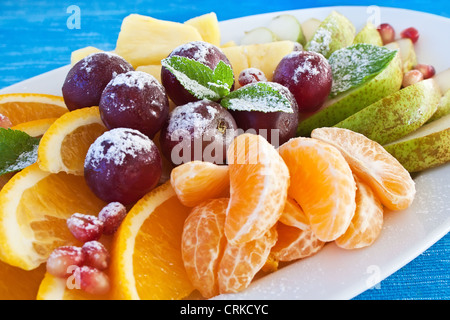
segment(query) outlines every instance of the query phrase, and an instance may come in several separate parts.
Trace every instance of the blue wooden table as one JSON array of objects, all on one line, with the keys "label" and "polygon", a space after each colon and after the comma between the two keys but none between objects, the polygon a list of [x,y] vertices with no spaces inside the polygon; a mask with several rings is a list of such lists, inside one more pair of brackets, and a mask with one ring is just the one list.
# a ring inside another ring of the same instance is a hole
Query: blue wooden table
[{"label": "blue wooden table", "polygon": [[[139,13],[157,18],[181,22],[193,17],[213,11],[217,13],[219,20],[223,20],[268,12],[315,7],[343,5],[374,5],[403,8],[426,12],[450,18],[450,6],[448,0],[407,0],[395,1],[391,0],[375,1],[334,0],[272,1],[259,0],[229,1],[183,0],[147,1],[123,0],[114,3],[96,0],[64,1],[9,1],[1,0],[0,5],[0,89],[39,74],[69,64],[71,52],[82,47],[92,45],[104,50],[114,49],[121,22],[124,17],[131,13]],[[450,234],[448,234],[407,265],[381,282],[378,286],[359,295],[354,299],[450,299]],[[68,19],[72,13],[71,5],[76,5],[80,10],[80,28],[68,29]],[[449,41],[447,29],[445,41]]]}]

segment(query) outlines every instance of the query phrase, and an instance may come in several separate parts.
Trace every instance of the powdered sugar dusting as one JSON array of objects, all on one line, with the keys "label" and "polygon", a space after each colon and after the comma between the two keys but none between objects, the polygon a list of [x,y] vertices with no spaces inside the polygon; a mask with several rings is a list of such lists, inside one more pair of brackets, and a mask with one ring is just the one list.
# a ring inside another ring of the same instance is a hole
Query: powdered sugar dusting
[{"label": "powdered sugar dusting", "polygon": [[193,59],[206,65],[208,64],[207,55],[210,54],[214,54],[211,50],[211,45],[207,43],[200,41],[194,41],[183,44],[174,49],[171,55],[176,55],[181,52],[186,51],[192,50],[193,55],[192,58]]},{"label": "powdered sugar dusting", "polygon": [[146,85],[157,86],[162,90],[164,90],[161,84],[157,81],[155,77],[145,72],[141,71],[131,71],[124,73],[120,74],[113,78],[107,86],[120,86],[124,85],[130,87],[136,87],[143,90]]},{"label": "powdered sugar dusting", "polygon": [[310,51],[319,52],[326,56],[329,54],[330,49],[330,45],[332,41],[332,32],[326,28],[328,27],[326,26],[322,27],[319,27],[311,40],[308,45],[308,50]]},{"label": "powdered sugar dusting", "polygon": [[149,138],[138,131],[133,129],[123,128],[116,128],[106,132],[99,137],[91,146],[88,151],[85,162],[85,166],[89,165],[95,168],[104,162],[108,163],[112,162],[118,166],[123,165],[127,157],[132,157],[134,158],[141,153],[150,154],[154,143]]}]

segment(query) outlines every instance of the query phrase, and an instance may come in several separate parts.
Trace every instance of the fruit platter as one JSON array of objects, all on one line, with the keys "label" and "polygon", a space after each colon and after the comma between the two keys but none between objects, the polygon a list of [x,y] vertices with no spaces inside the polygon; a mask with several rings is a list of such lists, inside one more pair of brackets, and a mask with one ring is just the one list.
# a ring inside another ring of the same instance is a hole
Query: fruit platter
[{"label": "fruit platter", "polygon": [[450,231],[449,209],[450,171],[450,66],[446,54],[450,45],[439,40],[436,30],[449,28],[449,20],[407,10],[382,8],[382,21],[373,21],[363,7],[333,7],[272,13],[219,22],[214,11],[179,23],[134,13],[123,19],[114,51],[105,51],[93,45],[73,51],[67,66],[0,90],[0,299],[76,300],[268,299],[349,299],[372,287],[410,261]]}]

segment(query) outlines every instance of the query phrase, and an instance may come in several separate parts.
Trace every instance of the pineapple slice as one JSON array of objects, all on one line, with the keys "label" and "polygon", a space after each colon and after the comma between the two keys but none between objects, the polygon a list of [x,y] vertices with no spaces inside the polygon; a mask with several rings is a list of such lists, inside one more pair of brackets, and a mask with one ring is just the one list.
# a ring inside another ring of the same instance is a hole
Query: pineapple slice
[{"label": "pineapple slice", "polygon": [[187,20],[185,23],[194,27],[198,30],[204,41],[212,44],[216,46],[220,46],[221,39],[221,35],[218,20],[216,14],[213,12],[206,14]]},{"label": "pineapple slice", "polygon": [[89,55],[90,54],[98,52],[103,52],[103,50],[90,46],[82,48],[81,48],[72,52],[71,55],[71,64],[72,66],[82,59]]},{"label": "pineapple slice", "polygon": [[166,58],[176,47],[185,43],[193,41],[204,41],[196,28],[191,25],[156,19],[151,17],[136,14],[132,14],[124,18],[117,41],[115,52],[129,62],[134,68],[145,65],[158,65],[162,59]]},{"label": "pineapple slice", "polygon": [[221,48],[231,47],[233,46],[237,46],[236,42],[232,40],[230,41],[229,41],[221,45]]},{"label": "pineapple slice", "polygon": [[161,65],[147,65],[145,66],[140,66],[136,68],[136,71],[140,71],[148,73],[153,76],[161,83]]},{"label": "pineapple slice", "polygon": [[[251,67],[257,68],[264,72],[268,81],[271,81],[273,77],[273,73],[281,59],[286,55],[294,50],[295,46],[295,42],[286,40],[284,41],[278,41],[267,43],[226,47],[222,47],[222,50],[230,61],[232,65],[235,79],[238,79],[240,72],[245,69]],[[239,87],[238,81],[235,86]]]}]

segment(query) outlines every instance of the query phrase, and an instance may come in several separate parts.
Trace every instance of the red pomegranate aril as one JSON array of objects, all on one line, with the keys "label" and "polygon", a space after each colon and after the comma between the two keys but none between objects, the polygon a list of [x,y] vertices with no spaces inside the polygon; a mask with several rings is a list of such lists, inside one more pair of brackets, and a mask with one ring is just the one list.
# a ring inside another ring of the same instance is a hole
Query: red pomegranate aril
[{"label": "red pomegranate aril", "polygon": [[95,268],[88,266],[82,266],[75,269],[74,274],[74,281],[78,284],[80,289],[88,293],[95,295],[102,295],[108,293],[110,286],[110,281],[107,275],[103,272]]},{"label": "red pomegranate aril", "polygon": [[94,240],[98,240],[101,236],[103,231],[103,223],[96,216],[90,215],[75,213],[67,220],[67,225],[70,231],[74,237],[78,240],[82,242],[86,242]]},{"label": "red pomegranate aril", "polygon": [[0,128],[4,128],[7,129],[13,126],[12,125],[12,124],[9,118],[6,116],[2,114],[0,114]]},{"label": "red pomegranate aril", "polygon": [[47,261],[46,268],[47,272],[56,277],[64,278],[70,275],[69,271],[69,267],[74,266],[81,266],[84,262],[84,253],[80,247],[72,246],[62,246],[55,249],[50,255]]},{"label": "red pomegranate aril", "polygon": [[377,29],[382,39],[383,44],[386,44],[394,41],[395,39],[395,31],[393,27],[390,24],[386,23],[382,23],[384,24],[380,24]]},{"label": "red pomegranate aril", "polygon": [[435,69],[432,65],[424,64],[417,64],[414,68],[414,69],[419,71],[423,74],[423,78],[426,79],[430,78],[434,76],[436,72],[435,73]]},{"label": "red pomegranate aril", "polygon": [[404,74],[404,75],[402,83],[402,86],[405,87],[412,85],[423,80],[424,78],[422,73],[418,70],[411,70]]},{"label": "red pomegranate aril", "polygon": [[264,73],[260,69],[254,68],[247,68],[243,70],[242,70],[240,74],[239,73],[239,78],[238,80],[240,85],[243,86],[247,85],[247,84],[259,82],[263,81],[267,81],[267,79]]},{"label": "red pomegranate aril", "polygon": [[416,43],[419,37],[419,33],[418,30],[413,27],[411,27],[402,31],[400,35],[401,35],[402,38],[409,38],[414,43]]},{"label": "red pomegranate aril", "polygon": [[118,202],[111,202],[102,209],[97,217],[103,222],[103,233],[109,235],[114,234],[119,227],[123,220],[127,214],[127,211],[125,206]]},{"label": "red pomegranate aril", "polygon": [[108,251],[105,246],[101,243],[97,241],[90,241],[83,244],[82,249],[84,256],[84,265],[90,266],[96,268],[100,270],[104,270],[109,266],[110,255]]}]

